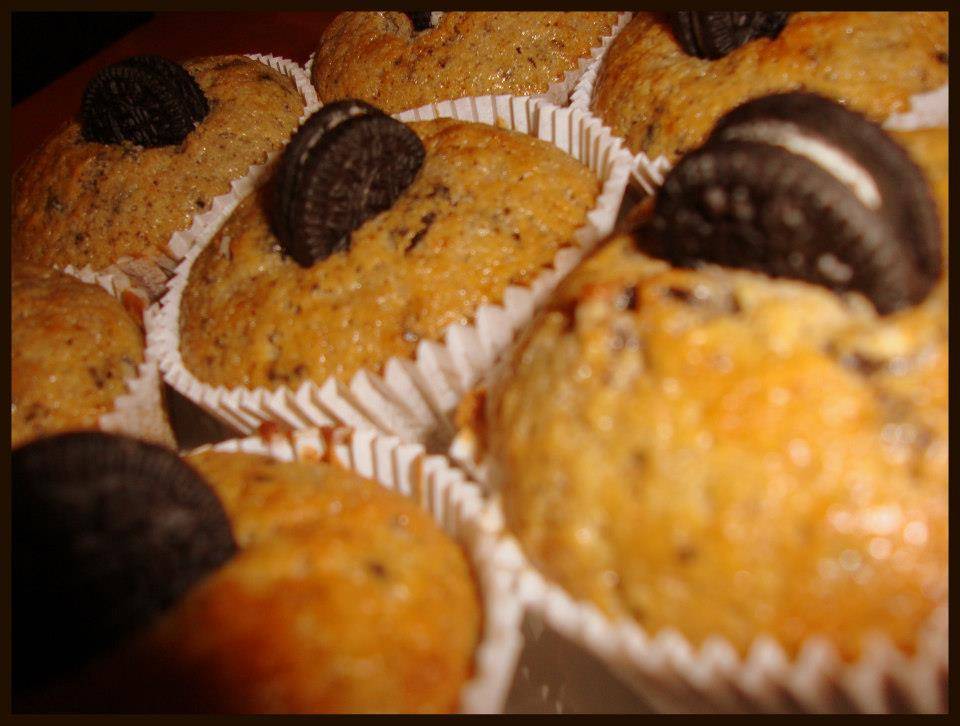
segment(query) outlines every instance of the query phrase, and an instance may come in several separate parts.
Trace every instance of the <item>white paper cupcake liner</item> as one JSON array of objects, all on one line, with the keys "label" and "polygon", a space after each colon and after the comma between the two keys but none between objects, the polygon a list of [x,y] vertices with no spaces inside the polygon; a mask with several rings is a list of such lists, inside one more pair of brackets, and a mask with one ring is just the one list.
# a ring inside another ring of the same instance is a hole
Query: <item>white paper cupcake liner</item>
[{"label": "white paper cupcake liner", "polygon": [[[528,287],[508,286],[500,304],[481,305],[470,325],[451,325],[446,329],[443,341],[420,341],[414,359],[390,358],[380,374],[362,369],[346,384],[331,377],[322,382],[306,382],[297,389],[234,388],[216,387],[202,383],[184,366],[179,347],[179,304],[193,263],[222,220],[209,224],[180,264],[164,298],[147,312],[148,354],[158,362],[165,380],[183,395],[245,434],[266,422],[278,422],[295,429],[316,426],[344,425],[359,429],[374,428],[409,441],[425,442],[431,450],[445,449],[453,430],[450,415],[464,393],[485,373],[512,339],[515,331],[530,320],[537,306],[584,254],[613,229],[627,182],[631,157],[598,121],[583,113],[527,97],[487,96],[433,104],[394,115],[402,122],[447,117],[502,126],[546,140],[586,164],[602,182],[600,193],[583,226],[573,233],[572,245],[557,251],[552,267],[545,268]],[[262,180],[264,168],[260,167],[239,183],[245,192]],[[224,202],[224,208],[232,210],[240,199]]]},{"label": "white paper cupcake liner", "polygon": [[[127,435],[174,448],[175,439],[165,411],[162,389],[163,384],[156,363],[145,356],[144,361],[138,365],[136,376],[125,381],[126,392],[115,400],[113,410],[98,417],[98,428],[103,431]],[[86,283],[98,285],[109,294],[119,300],[132,315],[141,315],[138,324],[143,325],[142,315],[148,301],[144,292],[126,276],[117,272],[110,274],[98,273],[88,266],[78,271],[74,266],[68,266],[62,271]]]},{"label": "white paper cupcake liner", "polygon": [[[566,71],[562,80],[551,83],[546,91],[540,94],[532,94],[531,98],[537,98],[562,107],[568,104],[571,92],[576,86],[583,73],[605,49],[611,40],[626,24],[632,16],[632,12],[620,12],[616,22],[609,34],[601,37],[599,45],[592,48],[587,55],[579,59],[576,68]],[[315,51],[309,58],[304,69],[307,77],[312,79],[312,70],[316,53]],[[434,13],[430,21],[435,25],[441,13]]]},{"label": "white paper cupcake liner", "polygon": [[504,544],[497,538],[492,515],[476,487],[466,482],[462,473],[448,465],[443,457],[427,455],[422,445],[402,443],[399,438],[382,436],[372,431],[355,431],[340,429],[311,429],[266,437],[256,436],[202,447],[196,451],[208,450],[265,454],[281,460],[336,461],[348,469],[412,499],[429,513],[448,535],[462,547],[473,567],[482,600],[483,624],[481,639],[475,654],[474,674],[461,690],[460,713],[497,713],[501,711],[509,689],[523,640],[520,629],[522,608],[515,594],[515,578],[521,562],[514,549]]}]

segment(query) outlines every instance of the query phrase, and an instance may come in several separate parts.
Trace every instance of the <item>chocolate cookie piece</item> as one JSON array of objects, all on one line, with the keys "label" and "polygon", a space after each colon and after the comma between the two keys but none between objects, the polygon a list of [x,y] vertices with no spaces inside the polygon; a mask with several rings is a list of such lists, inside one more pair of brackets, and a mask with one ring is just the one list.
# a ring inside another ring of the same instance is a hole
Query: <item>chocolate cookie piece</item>
[{"label": "chocolate cookie piece", "polygon": [[326,104],[313,114],[292,137],[284,151],[283,158],[278,165],[274,178],[273,197],[271,211],[271,222],[276,236],[281,239],[288,239],[292,237],[295,221],[291,217],[292,203],[294,191],[299,185],[306,160],[310,152],[323,135],[344,121],[355,116],[370,114],[383,114],[380,110],[368,103],[359,100],[347,99]]},{"label": "chocolate cookie piece", "polygon": [[421,141],[407,126],[375,109],[364,113],[370,106],[358,101],[345,101],[326,116],[315,115],[299,130],[286,149],[278,167],[272,217],[274,230],[285,252],[306,268],[334,253],[348,249],[350,234],[368,219],[390,207],[414,179],[424,160],[425,150]]},{"label": "chocolate cookie piece", "polygon": [[413,27],[414,31],[419,32],[426,30],[432,27],[431,17],[432,15],[432,11],[403,11],[409,18]]},{"label": "chocolate cookie piece", "polygon": [[102,143],[120,143],[127,141],[146,147],[155,147],[180,143],[209,112],[208,102],[196,82],[185,69],[173,62],[159,56],[135,56],[103,69],[93,77],[85,90],[81,107],[82,134],[85,140]]},{"label": "chocolate cookie piece", "polygon": [[859,291],[871,299],[879,312],[886,314],[923,300],[941,274],[940,229],[935,205],[921,172],[902,149],[876,125],[831,101],[809,93],[773,95],[742,105],[720,120],[704,146],[687,156],[672,170],[659,193],[650,223],[652,234],[640,234],[639,245],[679,266],[705,261],[814,282],[839,292]]},{"label": "chocolate cookie piece", "polygon": [[761,37],[775,38],[785,25],[789,12],[766,12],[756,11],[744,12],[722,11],[680,11],[669,13],[670,24],[681,47],[690,55],[710,59],[716,59],[724,56],[753,39]]},{"label": "chocolate cookie piece", "polygon": [[116,645],[178,599],[187,588],[231,558],[237,550],[229,522],[220,501],[200,476],[171,450],[129,438],[97,432],[81,432],[38,440],[12,452],[12,530],[13,676],[14,692],[27,692],[68,673]]}]

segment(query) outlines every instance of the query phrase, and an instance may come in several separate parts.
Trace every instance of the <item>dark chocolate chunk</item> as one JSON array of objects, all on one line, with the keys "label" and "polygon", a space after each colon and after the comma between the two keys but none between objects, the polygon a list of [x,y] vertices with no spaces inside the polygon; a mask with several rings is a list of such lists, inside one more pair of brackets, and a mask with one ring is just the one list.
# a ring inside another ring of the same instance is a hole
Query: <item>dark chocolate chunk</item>
[{"label": "dark chocolate chunk", "polygon": [[408,16],[415,31],[420,32],[428,29],[432,27],[431,17],[433,13],[430,11],[403,11]]},{"label": "dark chocolate chunk", "polygon": [[220,501],[201,477],[171,450],[129,438],[97,432],[78,432],[37,440],[12,453],[12,550],[13,682],[15,692],[26,692],[65,676],[114,647],[176,601],[193,584],[232,557],[236,551],[230,523]]},{"label": "dark chocolate chunk", "polygon": [[871,299],[879,312],[888,313],[921,301],[941,274],[941,234],[936,208],[921,172],[903,150],[877,126],[832,101],[810,94],[795,93],[770,96],[742,105],[720,120],[704,146],[684,157],[669,174],[657,198],[649,229],[639,234],[638,243],[645,251],[686,267],[703,261],[814,282],[839,292],[859,291]]},{"label": "dark chocolate chunk", "polygon": [[330,116],[317,118],[323,109],[308,120],[294,136],[279,162],[271,214],[273,229],[285,252],[303,266],[308,267],[334,253],[348,249],[351,233],[369,219],[390,207],[414,179],[425,158],[425,150],[418,136],[405,125],[362,102],[344,101],[342,106],[329,112]]},{"label": "dark chocolate chunk", "polygon": [[103,69],[93,77],[85,90],[81,107],[82,135],[88,141],[103,143],[120,143],[127,141],[146,147],[155,147],[180,143],[209,112],[209,103],[194,79],[182,66],[159,56],[133,56]]},{"label": "dark chocolate chunk", "polygon": [[676,37],[684,51],[691,55],[703,58],[716,59],[724,56],[755,38],[764,37],[775,38],[785,25],[790,12],[734,11],[680,11],[669,13],[670,23]]}]

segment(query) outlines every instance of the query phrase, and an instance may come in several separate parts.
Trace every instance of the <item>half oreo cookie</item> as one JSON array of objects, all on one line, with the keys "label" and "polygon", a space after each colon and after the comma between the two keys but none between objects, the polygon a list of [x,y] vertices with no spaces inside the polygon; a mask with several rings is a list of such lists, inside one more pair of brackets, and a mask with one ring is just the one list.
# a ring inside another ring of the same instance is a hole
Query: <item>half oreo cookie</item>
[{"label": "half oreo cookie", "polygon": [[419,32],[426,30],[432,27],[432,11],[404,11],[410,20],[413,27],[414,31]]},{"label": "half oreo cookie", "polygon": [[716,59],[724,56],[750,41],[760,37],[775,38],[783,28],[790,13],[785,12],[738,11],[679,11],[669,13],[670,24],[679,43],[687,54],[701,58]]},{"label": "half oreo cookie", "polygon": [[176,601],[193,584],[233,556],[237,552],[229,521],[217,497],[200,476],[171,450],[129,438],[96,432],[79,432],[38,440],[12,452],[12,543],[13,681],[15,693],[40,687],[114,647]]},{"label": "half oreo cookie", "polygon": [[642,248],[681,267],[704,261],[813,282],[839,292],[856,291],[868,296],[880,313],[889,313],[923,300],[941,274],[941,232],[936,207],[921,171],[903,150],[881,128],[832,101],[812,94],[792,93],[765,97],[738,107],[721,119],[703,146],[683,158],[669,174],[657,198],[648,231],[637,238]]},{"label": "half oreo cookie", "polygon": [[88,141],[102,143],[120,143],[127,141],[146,147],[156,147],[180,143],[209,112],[209,104],[193,77],[181,66],[158,55],[132,57],[103,69],[93,77],[85,90],[81,106],[82,136]]},{"label": "half oreo cookie", "polygon": [[414,179],[425,158],[425,150],[418,136],[404,124],[362,101],[346,100],[326,105],[308,119],[292,138],[279,161],[275,177],[271,214],[272,228],[284,251],[305,268],[334,253],[348,249],[351,233],[369,219],[390,207]]}]

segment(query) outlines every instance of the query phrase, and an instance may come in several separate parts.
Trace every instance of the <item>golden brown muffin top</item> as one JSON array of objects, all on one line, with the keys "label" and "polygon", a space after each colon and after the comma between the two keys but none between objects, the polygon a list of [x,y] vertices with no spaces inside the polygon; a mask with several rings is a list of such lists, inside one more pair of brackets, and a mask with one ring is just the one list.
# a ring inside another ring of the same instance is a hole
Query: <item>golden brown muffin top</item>
[{"label": "golden brown muffin top", "polygon": [[209,209],[213,198],[230,190],[230,181],[247,173],[251,165],[263,162],[268,153],[280,147],[296,126],[304,104],[292,80],[260,62],[240,56],[214,56],[183,63],[208,98],[210,113],[180,144],[147,149],[131,144],[103,144],[83,141],[79,122],[71,121],[24,163],[14,176],[12,200],[12,259],[22,258],[47,266],[88,265],[101,270],[123,258],[170,258],[167,244],[173,232],[188,228],[194,215]]},{"label": "golden brown muffin top", "polygon": [[312,79],[322,102],[350,97],[366,100],[390,114],[436,101],[477,95],[506,93],[525,95],[546,92],[551,83],[562,80],[565,72],[577,68],[579,58],[585,58],[616,25],[617,12],[443,12],[436,27],[417,33],[404,12],[345,12],[337,16],[324,32],[314,58]]},{"label": "golden brown muffin top", "polygon": [[558,249],[572,243],[573,232],[584,223],[601,186],[589,169],[551,144],[517,132],[483,124],[441,119],[408,124],[423,140],[427,157],[416,178],[390,209],[367,221],[351,235],[350,249],[305,268],[279,253],[278,241],[271,233],[266,209],[272,190],[269,184],[243,202],[194,263],[180,309],[181,351],[186,368],[207,384],[229,386],[296,387],[306,380],[321,382],[331,375],[344,382],[363,367],[377,372],[391,356],[412,357],[420,339],[438,339],[450,323],[467,323],[481,304],[500,301],[508,284],[528,285],[552,260]]},{"label": "golden brown muffin top", "polygon": [[947,13],[910,12],[793,12],[777,39],[760,38],[750,41],[721,59],[707,60],[685,54],[661,14],[639,12],[613,41],[601,67],[591,107],[635,153],[643,152],[652,160],[663,153],[671,162],[702,143],[716,122],[725,113],[744,102],[770,93],[802,90],[826,95],[880,123],[892,114],[908,110],[910,96],[940,87],[948,78]]},{"label": "golden brown muffin top", "polygon": [[[772,635],[793,655],[811,634],[825,635],[848,660],[858,656],[864,634],[878,629],[909,653],[925,618],[947,597],[948,342],[946,278],[921,305],[881,318],[860,296],[841,297],[815,285],[723,268],[677,269],[637,252],[634,237],[624,234],[612,239],[571,273],[511,356],[506,371],[486,395],[486,438],[494,480],[500,485],[507,522],[537,566],[579,598],[591,599],[611,615],[632,617],[651,632],[673,626],[697,645],[713,634],[725,637],[743,654],[760,634]],[[911,150],[941,149],[941,142],[924,144],[942,131],[917,133]],[[925,168],[942,164],[944,157],[919,158]],[[927,170],[928,178],[942,178],[942,170]]]},{"label": "golden brown muffin top", "polygon": [[146,633],[86,674],[89,693],[109,682],[112,687],[111,708],[171,712],[262,713],[440,712],[456,710],[461,686],[469,677],[480,630],[479,598],[465,556],[426,513],[410,501],[331,464],[275,461],[263,455],[206,452],[189,455],[186,460],[201,472],[221,498],[237,532],[240,554],[189,592]]},{"label": "golden brown muffin top", "polygon": [[27,263],[13,264],[11,279],[11,446],[15,447],[32,439],[69,430],[96,428],[100,416],[113,410],[116,399],[126,393],[126,385],[135,375],[144,355],[144,340],[142,331],[120,302],[98,286],[80,281],[70,275]]}]

